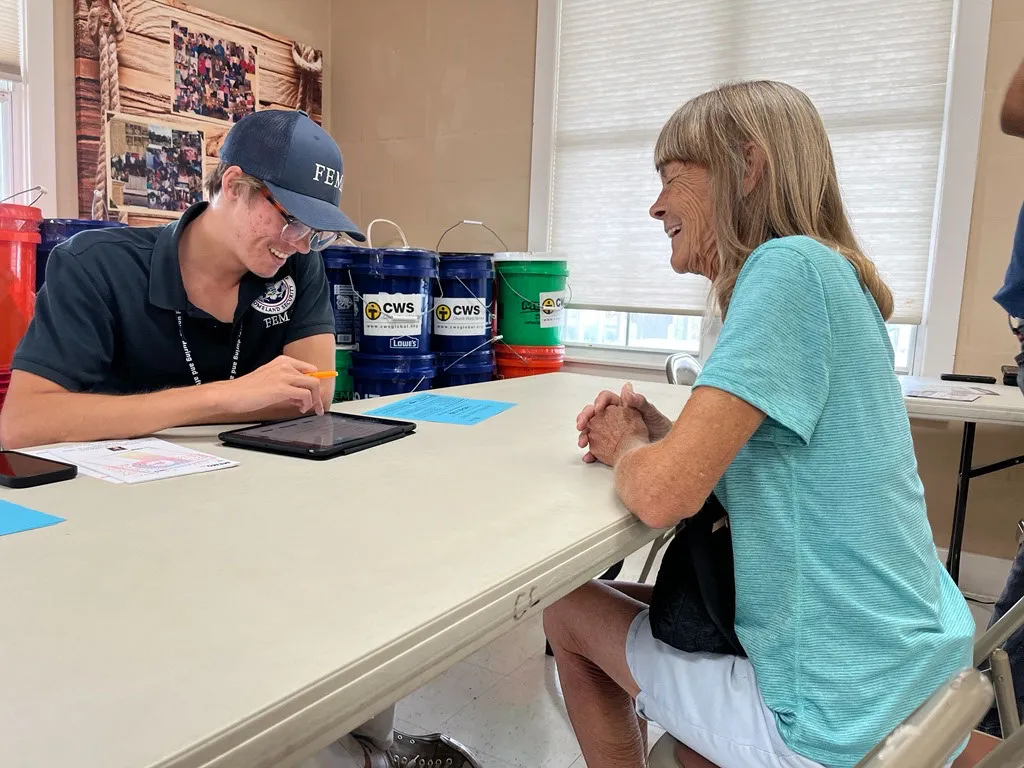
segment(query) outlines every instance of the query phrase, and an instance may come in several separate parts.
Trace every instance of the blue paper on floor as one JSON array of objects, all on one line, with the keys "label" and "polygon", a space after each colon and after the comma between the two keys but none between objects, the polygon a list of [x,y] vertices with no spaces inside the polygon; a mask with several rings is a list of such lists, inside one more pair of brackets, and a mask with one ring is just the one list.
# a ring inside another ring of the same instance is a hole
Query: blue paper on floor
[{"label": "blue paper on floor", "polygon": [[367,415],[401,420],[424,421],[469,426],[474,425],[514,407],[513,403],[473,399],[460,397],[430,394],[422,394],[370,411]]},{"label": "blue paper on floor", "polygon": [[0,499],[0,536],[16,533],[53,525],[64,521],[64,519],[30,509]]}]

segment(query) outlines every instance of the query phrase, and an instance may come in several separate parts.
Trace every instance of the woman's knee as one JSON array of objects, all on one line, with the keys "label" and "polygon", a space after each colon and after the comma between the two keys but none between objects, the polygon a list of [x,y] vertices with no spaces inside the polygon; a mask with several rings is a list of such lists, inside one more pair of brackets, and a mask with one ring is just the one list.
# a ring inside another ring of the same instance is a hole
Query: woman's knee
[{"label": "woman's knee", "polygon": [[581,614],[585,612],[586,593],[593,589],[596,583],[592,581],[580,587],[548,607],[543,614],[543,623],[545,635],[552,647],[571,648],[577,644],[573,642],[574,630],[579,621]]}]

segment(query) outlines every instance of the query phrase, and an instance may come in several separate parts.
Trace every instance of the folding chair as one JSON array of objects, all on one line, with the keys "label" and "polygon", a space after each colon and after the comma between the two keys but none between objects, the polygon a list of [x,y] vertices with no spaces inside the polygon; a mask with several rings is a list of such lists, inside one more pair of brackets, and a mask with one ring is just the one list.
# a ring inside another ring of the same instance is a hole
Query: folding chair
[{"label": "folding chair", "polygon": [[[1015,693],[1006,652],[1002,647],[1008,638],[1024,624],[1024,599],[1022,599],[976,642],[974,652],[975,668],[963,670],[945,683],[858,763],[857,768],[942,768],[960,745],[969,740],[968,747],[954,763],[954,768],[1024,768],[1024,730],[1020,726]],[[675,753],[677,742],[666,733],[651,750],[648,768],[681,768]],[[999,715],[1004,739],[1000,741],[972,731],[992,706],[994,697]],[[978,670],[987,661],[990,667],[986,673]]]}]

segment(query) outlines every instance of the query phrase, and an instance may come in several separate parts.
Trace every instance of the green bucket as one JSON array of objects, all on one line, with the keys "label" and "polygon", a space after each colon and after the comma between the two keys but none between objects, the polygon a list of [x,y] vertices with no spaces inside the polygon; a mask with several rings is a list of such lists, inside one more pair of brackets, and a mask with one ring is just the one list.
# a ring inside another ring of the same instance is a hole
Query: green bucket
[{"label": "green bucket", "polygon": [[352,349],[336,349],[336,369],[338,373],[335,384],[334,401],[336,403],[349,401],[353,400],[353,380],[351,375],[352,355]]},{"label": "green bucket", "polygon": [[504,261],[495,259],[498,288],[498,331],[504,343],[515,346],[530,346],[541,347],[561,345],[562,330],[568,298],[566,289],[569,272],[565,260],[514,260]]}]

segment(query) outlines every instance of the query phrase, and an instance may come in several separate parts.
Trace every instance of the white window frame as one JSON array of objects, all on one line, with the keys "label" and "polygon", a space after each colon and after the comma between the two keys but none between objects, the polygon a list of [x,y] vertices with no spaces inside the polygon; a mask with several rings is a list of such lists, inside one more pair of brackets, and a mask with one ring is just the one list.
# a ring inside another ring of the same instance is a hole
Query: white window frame
[{"label": "white window frame", "polygon": [[[14,158],[21,158],[14,168],[14,192],[40,185],[47,192],[34,204],[42,210],[44,218],[58,216],[55,109],[54,34],[54,0],[22,0],[23,23],[22,36],[22,60],[23,82],[14,84],[12,108]],[[32,197],[14,201],[23,204],[31,201]]]},{"label": "white window frame", "polygon": [[[955,0],[951,48],[929,264],[922,323],[918,327],[910,372],[920,376],[934,376],[953,371],[980,139],[992,0]],[[538,0],[537,36],[528,243],[530,251],[546,251],[553,178],[554,112],[557,83],[557,57],[561,0]],[[585,349],[574,348],[568,355],[575,363],[650,368],[658,367],[650,353],[590,346]],[[717,337],[717,328],[702,338],[700,357],[705,360]]]}]

